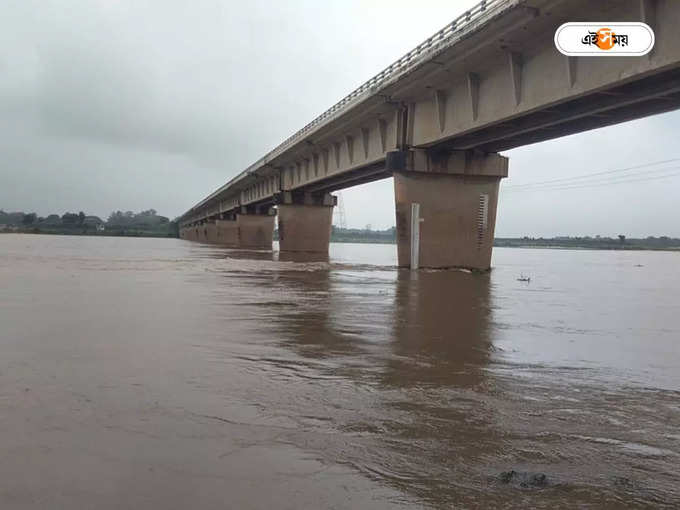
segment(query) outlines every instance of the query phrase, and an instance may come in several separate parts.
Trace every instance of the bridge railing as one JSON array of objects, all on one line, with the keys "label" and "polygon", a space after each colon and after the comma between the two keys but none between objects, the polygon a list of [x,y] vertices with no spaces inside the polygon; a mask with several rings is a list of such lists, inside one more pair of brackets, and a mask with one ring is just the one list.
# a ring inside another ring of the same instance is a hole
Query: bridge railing
[{"label": "bridge railing", "polygon": [[353,91],[284,141],[266,156],[274,156],[286,149],[315,127],[345,110],[358,98],[368,93],[372,92],[382,84],[407,71],[419,63],[422,57],[462,36],[469,28],[493,14],[502,6],[511,4],[513,0],[484,0],[465,12],[396,61]]},{"label": "bridge railing", "polygon": [[476,26],[505,8],[516,4],[519,0],[483,0],[465,12],[386,68],[354,90],[302,128],[289,137],[268,153],[198,204],[193,209],[201,206],[233,184],[264,165],[302,139],[313,130],[345,112],[354,104],[360,100],[375,93],[383,85],[416,67],[424,60],[441,48],[450,45],[458,40]]}]

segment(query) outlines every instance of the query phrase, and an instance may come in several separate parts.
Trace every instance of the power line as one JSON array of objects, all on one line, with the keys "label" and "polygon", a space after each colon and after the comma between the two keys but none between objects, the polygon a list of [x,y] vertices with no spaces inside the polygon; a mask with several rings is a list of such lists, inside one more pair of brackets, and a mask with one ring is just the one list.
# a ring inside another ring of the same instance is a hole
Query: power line
[{"label": "power line", "polygon": [[[508,194],[536,191],[561,191],[575,189],[594,188],[598,187],[639,182],[645,182],[669,178],[680,176],[680,171],[676,171],[671,173],[663,175],[651,176],[640,178],[617,179],[603,182],[587,183],[566,183],[563,185],[534,189],[511,190]],[[678,170],[680,167],[674,167],[673,170]],[[667,171],[672,169],[663,169]],[[635,176],[627,176],[631,178]]]},{"label": "power line", "polygon": [[537,191],[556,188],[560,188],[564,186],[592,184],[615,182],[621,179],[637,178],[641,176],[648,176],[662,172],[667,172],[671,170],[679,169],[680,167],[666,167],[662,168],[639,171],[634,174],[624,175],[593,176],[589,179],[584,179],[559,182],[551,184],[545,184],[515,188],[510,187],[503,188],[503,192],[512,193],[531,191]]},{"label": "power line", "polygon": [[[627,172],[633,170],[655,166],[672,162],[680,161],[680,158],[673,158],[666,160],[658,161],[629,167],[598,172],[563,178],[537,182],[505,186],[503,189],[508,191],[551,184],[558,183],[570,184],[573,181],[588,179],[602,175]],[[666,170],[668,169],[661,169],[657,170],[652,170],[647,172],[653,172]]]},{"label": "power line", "polygon": [[[660,177],[665,177],[666,174],[659,176],[651,175],[646,175],[641,177],[638,175],[616,176],[613,178],[598,178],[594,180],[583,182],[567,182],[558,184],[543,186],[539,188],[515,189],[506,191],[509,193],[517,193],[533,191],[537,191],[557,189],[568,189],[574,187],[578,187],[578,188],[619,183],[643,181],[648,180],[653,180]],[[660,169],[648,173],[665,172],[673,171],[670,175],[676,175],[675,171],[680,169],[680,167],[671,167]]]}]

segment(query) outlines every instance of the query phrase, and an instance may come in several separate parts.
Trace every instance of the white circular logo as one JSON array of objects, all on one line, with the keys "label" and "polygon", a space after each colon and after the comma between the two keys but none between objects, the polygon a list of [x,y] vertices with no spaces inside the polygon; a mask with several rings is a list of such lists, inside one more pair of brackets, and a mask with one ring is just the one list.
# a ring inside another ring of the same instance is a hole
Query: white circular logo
[{"label": "white circular logo", "polygon": [[562,25],[556,30],[554,38],[556,48],[565,55],[572,56],[643,56],[653,49],[655,41],[654,31],[646,24],[641,22],[570,22]]}]

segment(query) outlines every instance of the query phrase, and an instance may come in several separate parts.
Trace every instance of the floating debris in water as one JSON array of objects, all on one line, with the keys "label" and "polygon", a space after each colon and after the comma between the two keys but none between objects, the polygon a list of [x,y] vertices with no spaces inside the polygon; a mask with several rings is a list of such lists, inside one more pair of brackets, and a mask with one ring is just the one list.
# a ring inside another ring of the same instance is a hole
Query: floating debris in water
[{"label": "floating debris in water", "polygon": [[521,472],[511,470],[509,471],[501,472],[499,476],[500,483],[516,485],[523,488],[531,488],[546,487],[548,484],[548,477],[543,473]]}]

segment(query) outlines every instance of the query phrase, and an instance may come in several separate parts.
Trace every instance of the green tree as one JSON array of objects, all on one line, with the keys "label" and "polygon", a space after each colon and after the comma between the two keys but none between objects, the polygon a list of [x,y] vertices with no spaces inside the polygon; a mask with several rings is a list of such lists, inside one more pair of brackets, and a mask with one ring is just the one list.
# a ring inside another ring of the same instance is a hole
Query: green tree
[{"label": "green tree", "polygon": [[46,224],[53,225],[57,225],[61,224],[61,218],[59,215],[55,214],[50,214],[42,221]]},{"label": "green tree", "polygon": [[37,218],[37,217],[36,213],[30,213],[24,215],[22,222],[23,225],[31,225],[35,223]]},{"label": "green tree", "polygon": [[77,224],[79,219],[79,215],[74,213],[68,212],[61,216],[62,224],[70,226],[76,225]]}]

